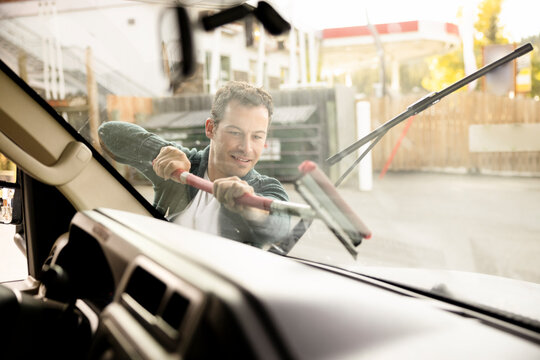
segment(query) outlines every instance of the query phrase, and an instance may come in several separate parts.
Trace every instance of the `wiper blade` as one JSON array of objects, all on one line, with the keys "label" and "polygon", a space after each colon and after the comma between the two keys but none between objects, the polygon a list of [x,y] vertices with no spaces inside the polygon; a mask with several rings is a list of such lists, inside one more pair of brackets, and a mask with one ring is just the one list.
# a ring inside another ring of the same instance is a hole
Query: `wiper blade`
[{"label": "wiper blade", "polygon": [[343,180],[383,136],[393,127],[412,116],[421,112],[440,101],[444,97],[475,80],[496,68],[509,62],[533,50],[533,47],[529,42],[499,59],[483,67],[475,72],[456,82],[441,91],[428,94],[409,106],[405,111],[385,123],[370,133],[326,160],[329,165],[334,165],[350,154],[369,142],[373,140],[373,142],[347,170],[334,185],[338,186]]}]

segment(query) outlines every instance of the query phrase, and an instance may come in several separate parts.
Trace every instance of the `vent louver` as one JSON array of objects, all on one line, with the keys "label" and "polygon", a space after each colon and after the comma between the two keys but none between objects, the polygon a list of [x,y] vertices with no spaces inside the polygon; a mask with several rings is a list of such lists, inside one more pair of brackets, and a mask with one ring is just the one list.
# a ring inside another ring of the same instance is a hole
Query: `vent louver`
[{"label": "vent louver", "polygon": [[167,288],[165,284],[147,271],[140,267],[136,267],[130,278],[125,292],[150,313],[154,315],[157,313],[159,306]]},{"label": "vent louver", "polygon": [[186,314],[190,304],[190,300],[186,298],[178,293],[174,292],[169,299],[165,308],[162,315],[163,320],[168,324],[174,329],[179,329],[180,326]]}]

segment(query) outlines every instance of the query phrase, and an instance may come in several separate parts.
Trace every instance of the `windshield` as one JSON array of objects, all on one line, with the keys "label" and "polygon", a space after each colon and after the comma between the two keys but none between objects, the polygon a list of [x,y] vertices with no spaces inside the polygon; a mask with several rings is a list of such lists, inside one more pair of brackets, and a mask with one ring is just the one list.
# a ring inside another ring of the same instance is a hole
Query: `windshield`
[{"label": "windshield", "polygon": [[[536,1],[411,1],[406,6],[396,1],[297,1],[251,2],[242,6],[236,1],[188,1],[185,8],[168,7],[173,1],[59,0],[0,3],[0,58],[54,108],[62,118],[78,132],[169,221],[228,238],[275,253],[322,263],[522,314],[540,320],[536,307],[540,294],[540,180],[540,59],[538,53],[540,32],[533,17],[540,9]],[[438,92],[528,42],[535,49],[457,90],[427,109],[404,119],[382,136],[362,160],[354,164],[369,142],[334,163],[327,161],[432,92]],[[506,285],[508,300],[498,298]],[[220,12],[235,7],[226,17]]]}]

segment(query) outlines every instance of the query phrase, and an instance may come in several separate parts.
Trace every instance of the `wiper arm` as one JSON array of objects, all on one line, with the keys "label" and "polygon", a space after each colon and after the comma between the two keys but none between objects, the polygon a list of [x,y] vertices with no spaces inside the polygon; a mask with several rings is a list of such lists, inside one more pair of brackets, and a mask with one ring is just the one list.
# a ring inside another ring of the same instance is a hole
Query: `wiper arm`
[{"label": "wiper arm", "polygon": [[382,138],[386,133],[386,131],[380,133],[371,143],[367,149],[357,158],[354,162],[344,173],[336,182],[334,185],[335,187],[339,186],[342,182],[348,175],[358,164],[367,154]]},{"label": "wiper arm", "polygon": [[345,157],[370,141],[374,140],[370,145],[339,179],[334,186],[338,186],[343,180],[383,136],[393,127],[412,116],[421,112],[440,101],[444,97],[473,81],[477,79],[496,68],[509,62],[533,50],[533,47],[529,42],[499,59],[483,67],[475,72],[456,82],[441,91],[428,94],[409,106],[405,111],[385,123],[370,133],[326,160],[329,165],[333,165],[337,163]]}]

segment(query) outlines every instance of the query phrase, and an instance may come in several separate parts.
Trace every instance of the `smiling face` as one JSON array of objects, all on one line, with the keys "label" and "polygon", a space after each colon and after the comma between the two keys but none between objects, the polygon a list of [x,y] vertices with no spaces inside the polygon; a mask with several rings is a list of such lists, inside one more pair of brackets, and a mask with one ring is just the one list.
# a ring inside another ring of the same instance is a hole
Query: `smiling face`
[{"label": "smiling face", "polygon": [[264,105],[254,106],[248,106],[240,104],[233,100],[227,105],[223,117],[217,125],[211,118],[206,121],[206,135],[211,141],[208,170],[208,175],[211,181],[220,178],[234,176],[243,177],[253,168],[258,161],[265,144],[269,120],[268,111]]}]

